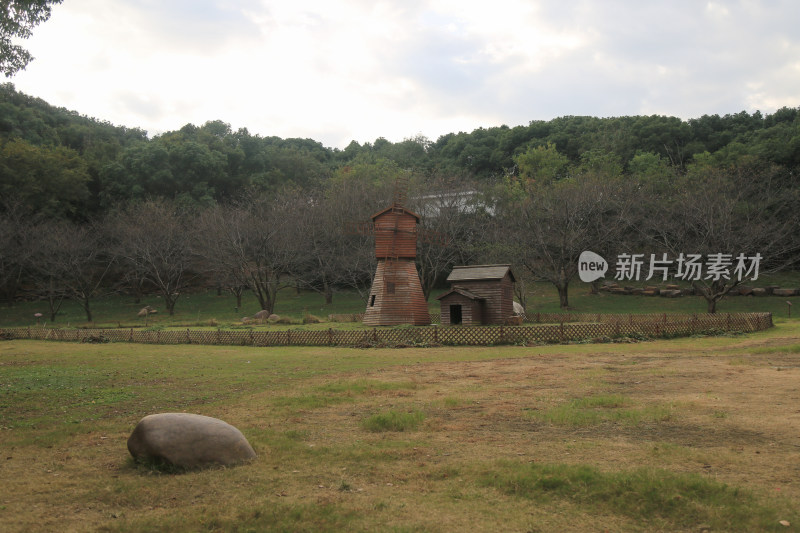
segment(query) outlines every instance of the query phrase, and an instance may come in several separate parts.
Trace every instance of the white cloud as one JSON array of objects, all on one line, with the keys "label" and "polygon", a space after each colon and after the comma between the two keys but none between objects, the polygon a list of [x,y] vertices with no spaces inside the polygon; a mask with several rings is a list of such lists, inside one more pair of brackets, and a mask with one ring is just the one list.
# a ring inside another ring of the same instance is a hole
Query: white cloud
[{"label": "white cloud", "polygon": [[362,143],[383,136],[395,142],[420,133],[434,139],[445,133],[504,124],[515,125],[567,114],[610,115],[659,113],[689,118],[707,113],[733,113],[800,105],[800,37],[793,26],[800,17],[800,5],[790,0],[723,2],[615,0],[569,3],[546,0],[496,0],[490,3],[459,0],[368,1],[364,0],[313,0],[286,2],[279,0],[71,0],[54,8],[52,19],[38,28],[26,45],[38,59],[12,80],[21,91],[99,119],[156,133],[218,119],[263,135],[313,138],[329,146],[345,147],[352,138]]}]

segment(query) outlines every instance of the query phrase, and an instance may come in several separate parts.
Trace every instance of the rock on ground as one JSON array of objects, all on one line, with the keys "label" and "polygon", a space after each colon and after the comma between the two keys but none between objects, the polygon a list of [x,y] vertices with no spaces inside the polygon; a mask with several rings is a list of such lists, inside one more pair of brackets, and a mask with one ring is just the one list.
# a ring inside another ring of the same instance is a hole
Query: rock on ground
[{"label": "rock on ground", "polygon": [[201,415],[185,413],[163,413],[146,416],[138,423],[127,442],[128,450],[134,458],[146,460],[162,460],[177,467],[192,469],[214,465],[222,465],[227,466],[247,462],[257,458],[254,450],[241,432],[233,426],[219,419]]}]

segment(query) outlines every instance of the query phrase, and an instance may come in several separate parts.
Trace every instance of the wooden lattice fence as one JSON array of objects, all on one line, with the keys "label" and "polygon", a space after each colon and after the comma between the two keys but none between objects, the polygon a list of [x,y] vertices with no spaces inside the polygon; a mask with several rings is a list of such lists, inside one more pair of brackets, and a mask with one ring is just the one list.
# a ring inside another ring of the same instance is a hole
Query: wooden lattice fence
[{"label": "wooden lattice fence", "polygon": [[151,344],[177,344],[271,346],[395,346],[474,345],[554,343],[576,341],[602,342],[621,337],[657,338],[687,336],[704,333],[737,332],[751,332],[767,329],[773,326],[771,313],[614,315],[606,314],[567,314],[536,314],[534,324],[518,326],[429,326],[385,329],[339,330],[287,330],[281,331],[201,330],[81,329],[53,329],[37,327],[0,329],[0,338],[88,342],[125,342]]}]

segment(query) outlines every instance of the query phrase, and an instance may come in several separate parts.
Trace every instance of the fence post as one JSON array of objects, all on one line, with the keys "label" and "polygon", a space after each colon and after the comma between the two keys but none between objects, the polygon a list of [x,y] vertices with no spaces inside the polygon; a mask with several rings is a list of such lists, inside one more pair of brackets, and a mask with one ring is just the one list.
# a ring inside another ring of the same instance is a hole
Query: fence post
[{"label": "fence post", "polygon": [[378,342],[377,329],[378,328],[373,328],[373,340],[376,344]]},{"label": "fence post", "polygon": [[329,345],[333,345],[334,344],[333,339],[333,329],[331,328],[329,328],[328,333],[329,333],[328,338],[329,336]]},{"label": "fence post", "polygon": [[434,325],[433,327],[434,331],[434,343],[437,344],[439,343],[438,336],[438,326]]},{"label": "fence post", "polygon": [[731,317],[730,313],[727,314],[726,325],[726,331],[730,331],[731,327]]},{"label": "fence post", "polygon": [[290,345],[291,343],[291,330],[287,330],[287,345]]},{"label": "fence post", "polygon": [[501,343],[504,342],[505,335],[504,332],[504,327],[502,323],[500,326],[500,339],[499,339]]},{"label": "fence post", "polygon": [[186,330],[186,336],[187,344],[191,344],[190,332],[188,328]]},{"label": "fence post", "polygon": [[29,340],[31,337],[31,330],[29,325],[27,329],[27,334]]},{"label": "fence post", "polygon": [[560,339],[562,343],[564,340],[564,325],[563,320],[560,324]]}]

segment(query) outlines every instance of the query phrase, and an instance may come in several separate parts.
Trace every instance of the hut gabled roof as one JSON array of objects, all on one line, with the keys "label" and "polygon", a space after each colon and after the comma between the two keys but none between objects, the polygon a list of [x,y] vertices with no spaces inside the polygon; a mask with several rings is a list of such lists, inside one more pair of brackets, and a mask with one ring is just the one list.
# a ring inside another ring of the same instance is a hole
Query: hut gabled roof
[{"label": "hut gabled roof", "polygon": [[435,299],[440,300],[454,293],[462,295],[471,300],[485,300],[485,298],[474,293],[466,289],[459,287],[454,287],[447,291]]},{"label": "hut gabled roof", "polygon": [[496,264],[494,265],[455,266],[446,281],[450,282],[488,280],[501,280],[506,274],[510,275],[512,283],[516,281],[509,264]]},{"label": "hut gabled roof", "polygon": [[415,218],[417,223],[419,223],[421,219],[420,215],[419,215],[408,209],[402,206],[398,205],[392,205],[374,214],[370,217],[373,221],[381,215],[394,209],[396,209],[411,215]]}]

